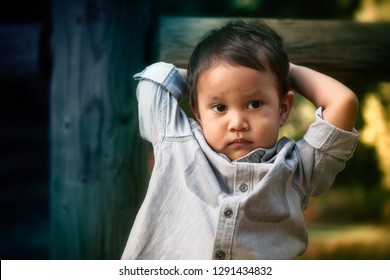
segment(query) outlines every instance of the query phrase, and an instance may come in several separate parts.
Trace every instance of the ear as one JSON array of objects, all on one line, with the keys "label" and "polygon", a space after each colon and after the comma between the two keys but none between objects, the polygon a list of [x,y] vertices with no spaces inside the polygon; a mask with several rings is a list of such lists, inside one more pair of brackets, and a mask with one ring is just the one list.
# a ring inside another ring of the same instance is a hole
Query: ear
[{"label": "ear", "polygon": [[289,91],[283,98],[280,105],[280,127],[282,127],[288,118],[290,112],[293,106],[294,102],[294,93],[291,91]]}]

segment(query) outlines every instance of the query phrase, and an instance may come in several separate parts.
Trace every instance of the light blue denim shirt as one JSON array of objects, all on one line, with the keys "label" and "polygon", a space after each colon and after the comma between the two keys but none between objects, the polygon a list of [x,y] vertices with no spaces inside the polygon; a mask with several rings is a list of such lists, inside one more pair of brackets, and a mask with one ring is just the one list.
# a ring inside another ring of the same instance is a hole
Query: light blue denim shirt
[{"label": "light blue denim shirt", "polygon": [[319,195],[330,187],[337,173],[345,167],[345,162],[352,156],[358,137],[356,130],[349,132],[340,129],[323,120],[321,107],[316,112],[316,120],[309,128],[303,139],[297,142],[284,137],[271,149],[258,149],[235,161],[230,161],[227,157],[212,150],[206,142],[199,124],[194,119],[189,119],[177,103],[187,94],[187,85],[185,80],[173,65],[164,63],[155,63],[134,77],[140,80],[137,90],[141,136],[153,144],[155,163],[146,196],[137,216],[122,256],[123,259],[294,259],[305,251],[307,244],[307,234],[302,212],[306,207],[310,196]]}]

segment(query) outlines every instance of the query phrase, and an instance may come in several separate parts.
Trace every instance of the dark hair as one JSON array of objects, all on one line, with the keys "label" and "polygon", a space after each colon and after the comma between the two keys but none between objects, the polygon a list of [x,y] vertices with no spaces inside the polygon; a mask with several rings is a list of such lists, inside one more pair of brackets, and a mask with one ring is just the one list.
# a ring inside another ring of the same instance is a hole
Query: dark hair
[{"label": "dark hair", "polygon": [[188,73],[189,94],[190,102],[194,108],[197,108],[197,83],[199,78],[202,73],[221,61],[225,61],[230,64],[243,66],[262,71],[267,71],[273,75],[277,82],[280,97],[282,97],[288,92],[289,88],[288,74],[289,72],[289,63],[287,54],[284,49],[281,37],[275,31],[262,21],[252,21],[234,20],[227,23],[225,26],[209,31],[197,45],[192,53],[187,67]]}]

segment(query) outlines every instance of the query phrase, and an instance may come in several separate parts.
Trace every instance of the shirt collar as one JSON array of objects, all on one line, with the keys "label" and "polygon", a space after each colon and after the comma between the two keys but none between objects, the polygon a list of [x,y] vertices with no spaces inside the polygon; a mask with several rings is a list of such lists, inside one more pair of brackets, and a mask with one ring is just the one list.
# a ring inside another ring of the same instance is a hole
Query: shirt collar
[{"label": "shirt collar", "polygon": [[264,148],[259,148],[254,150],[250,152],[244,156],[232,161],[225,155],[220,153],[219,154],[226,159],[231,162],[239,162],[258,163],[262,163],[267,162],[274,158],[275,155],[277,150],[276,145],[271,148],[266,149]]}]

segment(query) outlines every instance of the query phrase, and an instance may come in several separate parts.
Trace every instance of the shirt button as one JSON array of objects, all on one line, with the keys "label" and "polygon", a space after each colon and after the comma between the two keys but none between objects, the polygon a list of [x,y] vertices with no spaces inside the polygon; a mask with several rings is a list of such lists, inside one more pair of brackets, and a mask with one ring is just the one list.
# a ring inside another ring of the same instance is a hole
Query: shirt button
[{"label": "shirt button", "polygon": [[219,260],[221,260],[225,259],[226,255],[224,251],[220,250],[216,250],[215,253],[215,258]]},{"label": "shirt button", "polygon": [[229,218],[232,217],[233,213],[232,209],[228,208],[224,210],[224,215]]},{"label": "shirt button", "polygon": [[248,189],[248,188],[247,184],[243,183],[239,186],[240,191],[242,192],[246,192]]}]

